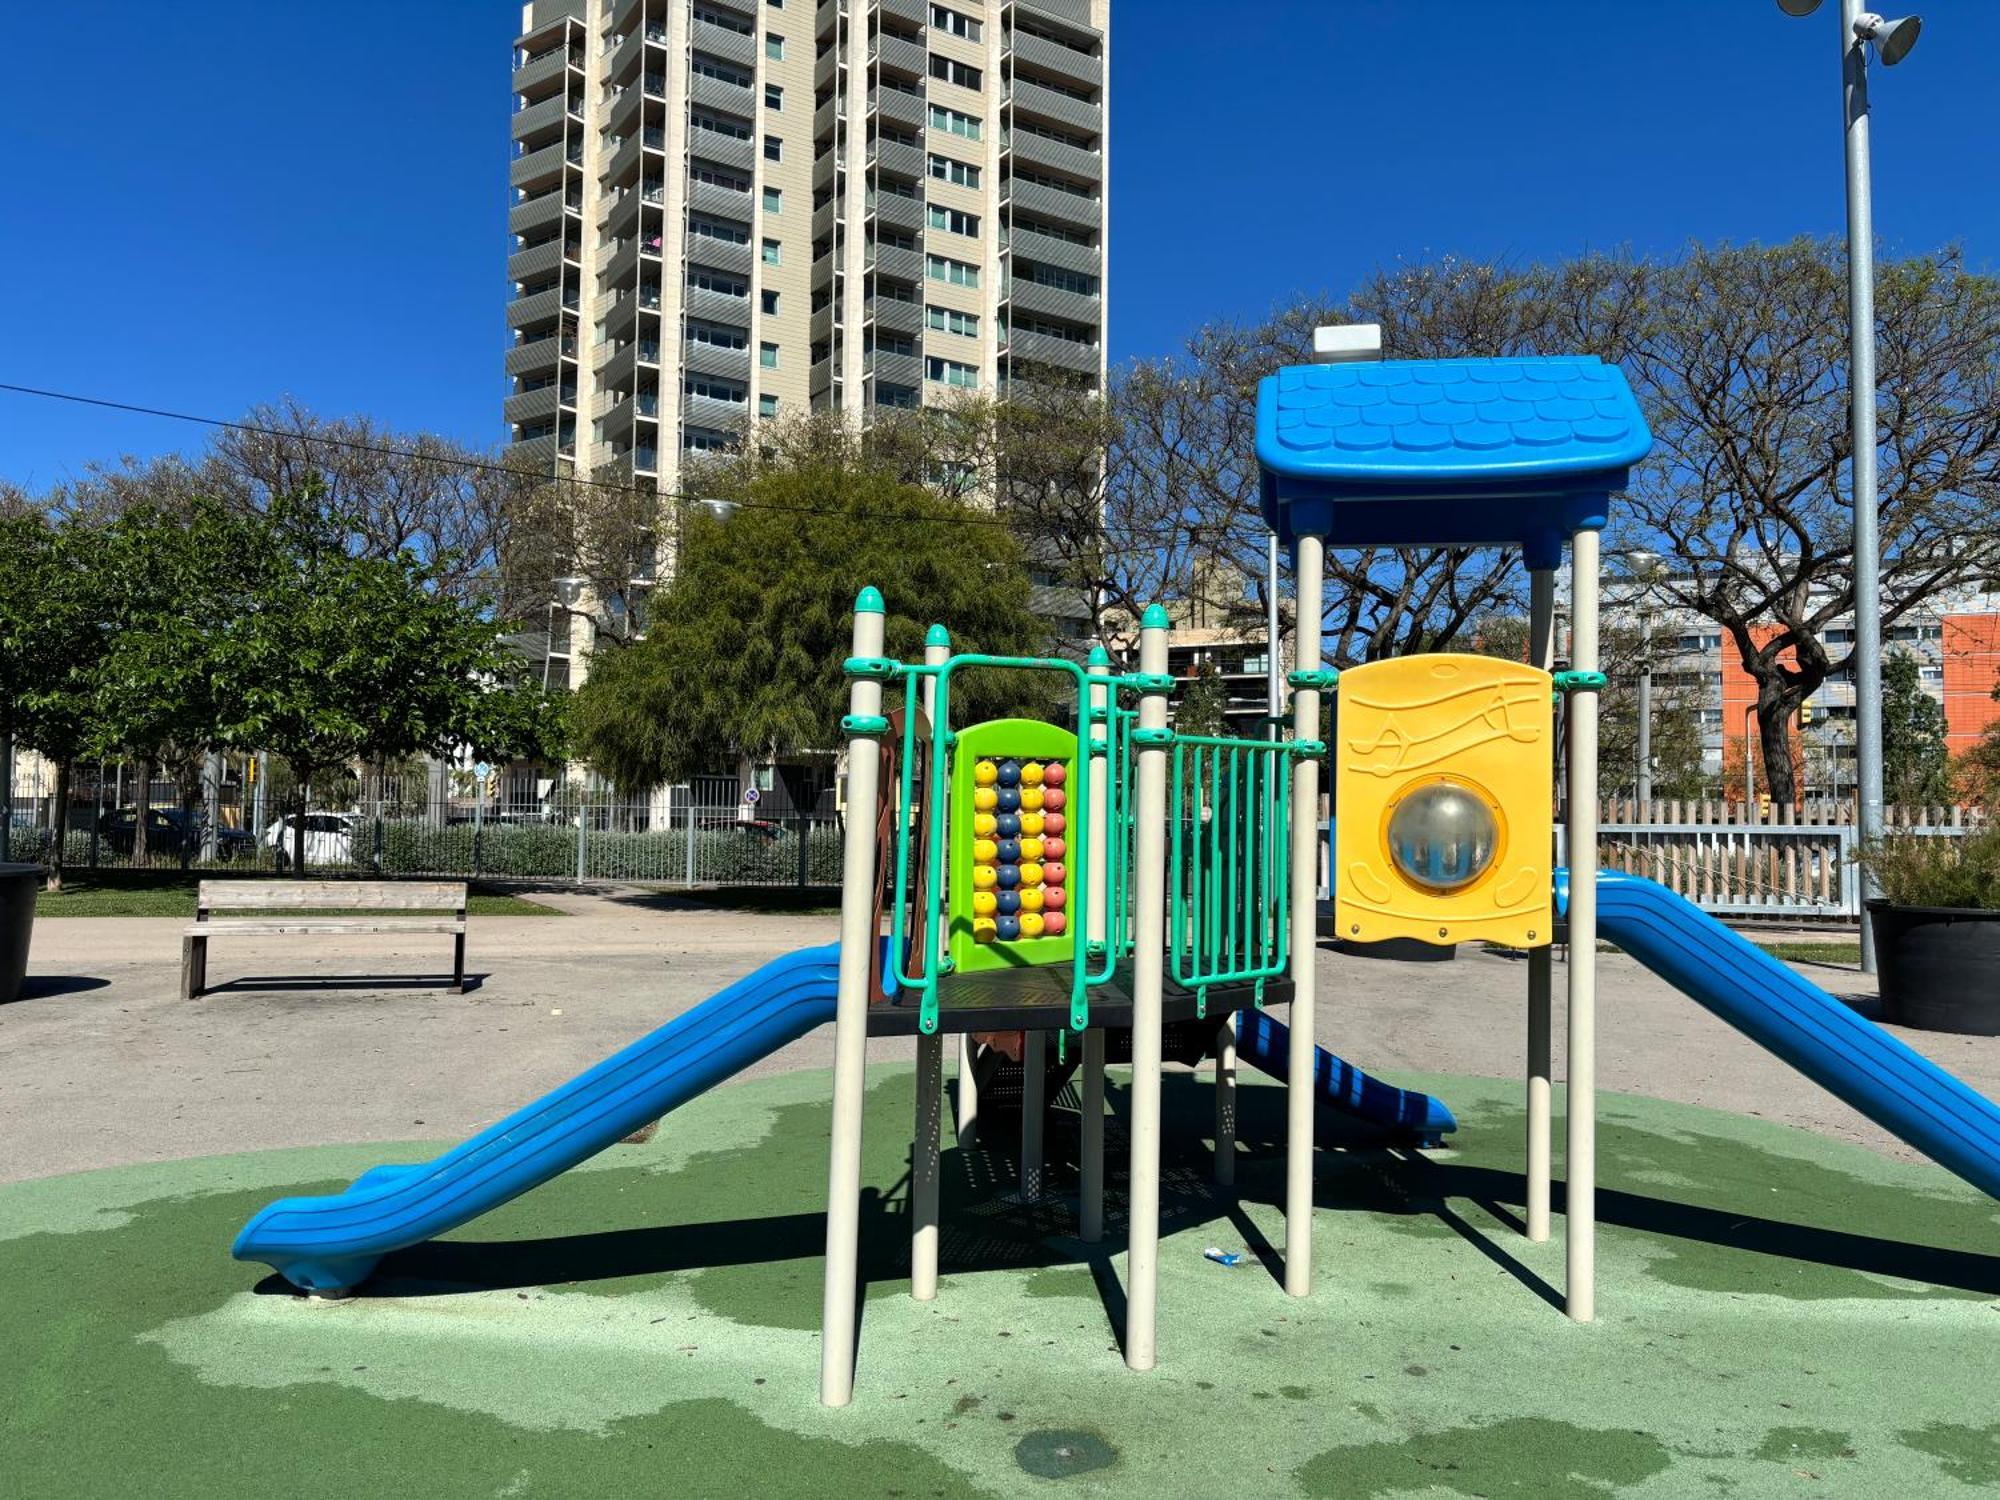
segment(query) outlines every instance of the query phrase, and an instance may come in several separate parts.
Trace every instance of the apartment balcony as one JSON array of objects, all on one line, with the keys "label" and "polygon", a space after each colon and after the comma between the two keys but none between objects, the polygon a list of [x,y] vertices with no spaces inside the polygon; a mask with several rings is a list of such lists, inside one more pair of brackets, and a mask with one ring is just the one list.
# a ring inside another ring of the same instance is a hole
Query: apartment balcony
[{"label": "apartment balcony", "polygon": [[1039,217],[1096,231],[1101,226],[1102,206],[1097,199],[1057,189],[1038,183],[1009,179],[1002,186],[1002,204],[1026,211]]},{"label": "apartment balcony", "polygon": [[604,180],[613,185],[622,185],[630,183],[638,178],[643,157],[642,141],[638,133],[626,137],[613,152],[603,172]]},{"label": "apartment balcony", "polygon": [[1102,304],[1099,298],[1023,279],[1017,276],[1008,282],[1003,295],[1019,310],[1094,326],[1101,326]]},{"label": "apartment balcony", "polygon": [[634,82],[614,91],[607,108],[602,112],[603,125],[609,133],[629,137],[639,134],[643,121],[643,90]]},{"label": "apartment balcony", "polygon": [[581,46],[568,48],[558,47],[530,60],[514,71],[512,82],[514,92],[522,97],[537,101],[552,93],[564,93],[570,69],[581,70],[584,61]]},{"label": "apartment balcony", "polygon": [[760,0],[709,0],[710,7],[718,11],[732,13],[748,23],[756,24],[762,13]]},{"label": "apartment balcony", "polygon": [[552,138],[559,137],[567,118],[566,101],[562,95],[527,106],[513,115],[511,125],[511,139],[536,147],[546,144]]},{"label": "apartment balcony", "polygon": [[1102,361],[1098,344],[1086,344],[1036,332],[1013,330],[1003,334],[1003,350],[1010,358],[1048,365],[1067,370],[1096,374]]},{"label": "apartment balcony", "polygon": [[690,121],[689,153],[709,159],[719,165],[747,172],[754,170],[757,155],[755,142],[710,129],[696,121]]},{"label": "apartment balcony", "polygon": [[904,386],[921,386],[923,370],[921,357],[916,354],[893,353],[877,350],[867,354],[864,368],[865,374],[880,383],[884,382]]},{"label": "apartment balcony", "polygon": [[878,33],[870,52],[871,60],[878,62],[883,69],[900,72],[920,81],[927,76],[927,51],[923,45],[888,33]]},{"label": "apartment balcony", "polygon": [[749,348],[729,349],[689,337],[684,343],[682,357],[683,367],[686,371],[748,382],[751,370],[751,354]]},{"label": "apartment balcony", "polygon": [[509,181],[511,188],[533,194],[560,186],[565,164],[581,164],[582,152],[580,144],[566,151],[563,143],[559,141],[518,157],[510,164]]},{"label": "apartment balcony", "polygon": [[735,326],[744,326],[748,324],[750,303],[747,296],[733,296],[710,289],[690,286],[684,292],[684,307],[688,317]]},{"label": "apartment balcony", "polygon": [[1038,118],[1055,125],[1094,136],[1102,131],[1102,111],[1099,105],[1074,98],[1069,95],[1017,78],[1007,87],[1004,98],[1018,114]]},{"label": "apartment balcony", "polygon": [[834,320],[834,307],[830,300],[826,305],[819,308],[810,314],[808,326],[808,339],[815,344],[831,336]]},{"label": "apartment balcony", "polygon": [[921,232],[925,226],[924,204],[921,199],[887,192],[874,192],[868,196],[867,209],[882,224],[914,233]]},{"label": "apartment balcony", "polygon": [[1016,226],[1010,232],[1003,232],[1001,246],[1018,258],[1093,275],[1102,275],[1101,252],[1098,246],[1082,244]]},{"label": "apartment balcony", "polygon": [[692,26],[692,42],[694,50],[705,52],[721,60],[754,69],[758,48],[755,33],[745,34],[706,20],[695,19]]},{"label": "apartment balcony", "polygon": [[558,238],[515,253],[507,261],[507,278],[515,282],[536,282],[555,272],[563,263],[563,241]]},{"label": "apartment balcony", "polygon": [[636,292],[628,292],[617,297],[602,318],[606,334],[613,339],[625,339],[635,336],[638,331],[638,315],[641,309],[640,300]]},{"label": "apartment balcony", "polygon": [[1069,24],[1091,34],[1096,34],[1092,26],[1089,0],[1014,0],[1018,7],[1031,13],[1036,12]]},{"label": "apartment balcony", "polygon": [[505,451],[505,461],[508,467],[518,472],[535,473],[553,473],[558,462],[574,463],[574,440],[565,444],[554,433],[543,436],[511,443]]},{"label": "apartment balcony", "polygon": [[1012,34],[1011,45],[1016,61],[1044,71],[1069,84],[1096,90],[1103,82],[1101,57],[1028,33],[1016,31]]},{"label": "apartment balcony", "polygon": [[548,385],[537,389],[509,396],[504,403],[503,413],[506,421],[513,424],[529,424],[553,419],[565,401],[573,405],[576,393],[574,387],[565,389],[555,385]]},{"label": "apartment balcony", "polygon": [[838,151],[827,145],[817,147],[812,167],[811,184],[815,195],[827,190],[833,185],[837,176],[846,166],[846,154],[844,150]]},{"label": "apartment balcony", "polygon": [[924,323],[922,304],[913,301],[877,296],[866,301],[866,315],[879,331],[915,335],[921,333]]},{"label": "apartment balcony", "polygon": [[516,329],[531,328],[554,321],[565,308],[574,309],[579,301],[575,290],[551,289],[516,299],[508,304],[506,316],[508,325]]},{"label": "apartment balcony", "polygon": [[696,180],[690,182],[687,187],[688,205],[692,210],[734,220],[749,221],[753,216],[753,197],[748,191],[739,191],[712,183]]},{"label": "apartment balcony", "polygon": [[881,0],[878,7],[882,14],[898,18],[919,27],[925,26],[928,21],[927,5],[921,0]]},{"label": "apartment balcony", "polygon": [[814,115],[812,128],[815,141],[830,140],[836,120],[845,118],[846,112],[845,94],[827,99],[817,107]]},{"label": "apartment balcony", "polygon": [[826,36],[845,7],[847,0],[822,0],[815,13],[814,32],[816,38]]},{"label": "apartment balcony", "polygon": [[817,57],[813,77],[816,98],[827,89],[839,70],[841,55],[840,50],[829,47]]},{"label": "apartment balcony", "polygon": [[604,60],[601,76],[605,82],[626,82],[638,68],[645,49],[645,37],[634,27]]},{"label": "apartment balcony", "polygon": [[737,403],[695,394],[686,394],[683,398],[683,415],[687,422],[724,432],[733,432],[739,429],[748,417],[750,409],[747,402]]},{"label": "apartment balcony", "polygon": [[924,150],[919,147],[878,139],[870,144],[868,156],[869,165],[884,173],[893,174],[913,180],[922,180],[927,170]]},{"label": "apartment balcony", "polygon": [[688,84],[688,96],[691,102],[750,119],[755,115],[755,93],[752,88],[700,73],[693,73]]},{"label": "apartment balcony", "polygon": [[637,240],[628,238],[620,247],[613,251],[607,260],[601,263],[599,269],[600,285],[607,288],[619,288],[634,285],[641,247]]},{"label": "apartment balcony", "polygon": [[923,276],[923,257],[920,251],[894,246],[869,245],[865,264],[881,276],[912,282],[920,281]]},{"label": "apartment balcony", "polygon": [[836,200],[823,205],[815,211],[810,222],[810,239],[816,243],[831,232],[841,211],[841,203]]},{"label": "apartment balcony", "polygon": [[747,275],[751,270],[754,257],[752,247],[747,243],[738,244],[704,235],[690,234],[687,239],[687,259],[690,263],[718,270]]},{"label": "apartment balcony", "polygon": [[1100,152],[1076,147],[1024,129],[1017,128],[1003,134],[1002,147],[1025,166],[1046,169],[1097,182],[1103,181],[1103,159]]},{"label": "apartment balcony", "polygon": [[574,335],[567,337],[548,336],[517,344],[508,350],[504,362],[504,371],[508,376],[518,378],[537,378],[554,372],[563,356],[573,357],[576,351]]},{"label": "apartment balcony", "polygon": [[508,230],[512,234],[526,238],[538,238],[557,229],[562,224],[565,211],[581,211],[581,196],[569,200],[561,189],[554,189],[518,203],[509,211]]},{"label": "apartment balcony", "polygon": [[926,102],[924,96],[887,88],[873,88],[868,93],[868,107],[882,118],[920,131],[927,122]]}]

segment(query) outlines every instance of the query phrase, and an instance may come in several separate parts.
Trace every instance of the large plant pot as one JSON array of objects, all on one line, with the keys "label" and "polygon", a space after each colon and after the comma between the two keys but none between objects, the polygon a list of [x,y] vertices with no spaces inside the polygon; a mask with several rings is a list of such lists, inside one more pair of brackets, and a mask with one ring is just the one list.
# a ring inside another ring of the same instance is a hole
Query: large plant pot
[{"label": "large plant pot", "polygon": [[1902,906],[1882,900],[1867,903],[1875,940],[1880,992],[1885,1020],[1914,1028],[1975,1035],[2000,1035],[2000,911]]},{"label": "large plant pot", "polygon": [[43,875],[37,864],[0,864],[0,1004],[18,999],[25,975],[38,889]]}]

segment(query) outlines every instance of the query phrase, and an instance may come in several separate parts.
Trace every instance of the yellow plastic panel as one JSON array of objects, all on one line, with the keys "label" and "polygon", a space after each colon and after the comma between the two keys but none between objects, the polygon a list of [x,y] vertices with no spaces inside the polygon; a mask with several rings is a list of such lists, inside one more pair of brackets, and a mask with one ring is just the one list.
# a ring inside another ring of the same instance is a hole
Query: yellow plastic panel
[{"label": "yellow plastic panel", "polygon": [[[1406,936],[1439,945],[1479,939],[1533,948],[1550,943],[1552,922],[1553,719],[1551,674],[1527,665],[1478,655],[1436,654],[1375,662],[1341,672],[1334,748],[1335,826],[1333,881],[1336,932],[1359,942]],[[1494,829],[1491,860],[1453,890],[1432,888],[1456,877],[1430,867],[1431,885],[1407,875],[1390,853],[1390,824],[1399,806],[1414,794],[1442,784],[1463,794],[1490,815]]]}]

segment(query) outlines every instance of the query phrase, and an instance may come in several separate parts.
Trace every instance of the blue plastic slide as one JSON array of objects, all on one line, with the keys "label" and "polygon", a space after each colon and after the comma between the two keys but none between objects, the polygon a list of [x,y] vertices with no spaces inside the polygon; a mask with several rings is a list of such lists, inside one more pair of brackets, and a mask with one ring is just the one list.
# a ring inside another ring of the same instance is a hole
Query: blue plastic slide
[{"label": "blue plastic slide", "polygon": [[258,1212],[240,1233],[231,1252],[240,1260],[265,1262],[304,1290],[325,1294],[345,1291],[365,1280],[383,1255],[449,1231],[567,1170],[835,1016],[838,945],[801,949],[775,960],[524,1108],[428,1163],[373,1168],[338,1196],[283,1199]]},{"label": "blue plastic slide", "polygon": [[[1314,1086],[1319,1102],[1337,1111],[1380,1126],[1413,1134],[1421,1144],[1436,1145],[1441,1134],[1457,1129],[1455,1118],[1442,1102],[1420,1092],[1401,1089],[1374,1078],[1325,1049],[1315,1047]],[[1238,1058],[1283,1081],[1288,1076],[1290,1029],[1266,1012],[1245,1009],[1237,1015]]]},{"label": "blue plastic slide", "polygon": [[[1598,925],[1600,935],[1854,1108],[1985,1192],[2000,1198],[2000,1107],[1666,888],[1642,877],[1602,871],[1598,878]],[[1568,872],[1558,870],[1556,891],[1559,910],[1567,909]]]}]

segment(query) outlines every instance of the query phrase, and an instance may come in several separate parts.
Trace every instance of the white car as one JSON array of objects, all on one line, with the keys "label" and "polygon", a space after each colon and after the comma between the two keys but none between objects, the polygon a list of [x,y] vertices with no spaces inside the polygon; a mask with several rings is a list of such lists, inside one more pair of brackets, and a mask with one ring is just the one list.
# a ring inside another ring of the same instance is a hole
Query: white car
[{"label": "white car", "polygon": [[[352,830],[357,814],[309,812],[303,815],[305,831],[305,864],[306,868],[347,865],[352,862],[353,848]],[[274,866],[281,871],[288,868],[294,856],[299,815],[288,814],[272,823],[264,835],[263,843],[274,851]]]}]

